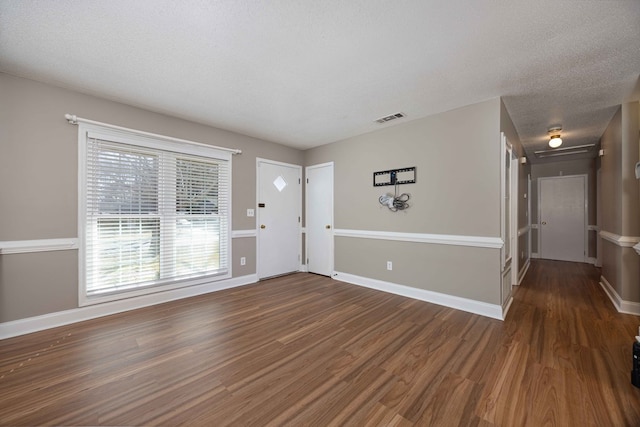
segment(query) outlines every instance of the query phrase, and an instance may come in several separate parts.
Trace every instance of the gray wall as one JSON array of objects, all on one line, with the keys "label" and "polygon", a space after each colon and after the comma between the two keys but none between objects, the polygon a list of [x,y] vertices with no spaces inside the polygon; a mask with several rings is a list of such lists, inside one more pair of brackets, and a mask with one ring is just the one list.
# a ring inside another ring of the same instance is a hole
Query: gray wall
[{"label": "gray wall", "polygon": [[[613,117],[601,139],[601,146],[605,153],[600,162],[601,184],[601,230],[621,236],[633,237],[640,235],[640,186],[634,174],[635,164],[639,159],[639,138],[640,110],[639,103],[636,101],[623,104]],[[602,238],[602,275],[612,286],[624,301],[640,302],[640,258],[632,248],[621,247]]]},{"label": "gray wall", "polygon": [[[488,101],[405,123],[389,124],[378,131],[308,150],[305,154],[305,165],[312,165],[331,161],[335,162],[335,229],[341,229],[500,237],[500,98]],[[335,241],[335,270],[343,272],[500,305],[500,250],[494,249],[337,237]],[[383,192],[393,191],[393,187],[372,187],[372,173],[377,171],[411,166],[417,166],[417,184],[400,185],[400,192],[411,193],[410,208],[401,212],[392,212],[379,204],[378,199]],[[394,261],[394,270],[390,272],[385,268],[387,260]]]},{"label": "gray wall", "polygon": [[[0,204],[0,241],[77,237],[77,127],[69,125],[64,118],[65,113],[126,127],[242,150],[242,155],[233,157],[233,230],[255,229],[255,218],[246,217],[246,208],[255,208],[256,187],[256,157],[303,165],[335,161],[335,228],[489,237],[500,237],[500,130],[505,131],[520,154],[520,143],[512,123],[499,98],[417,120],[386,125],[381,130],[303,152],[291,148],[88,95],[0,73]],[[500,305],[500,251],[496,249],[397,242],[338,237],[335,241],[336,270]],[[0,323],[77,307],[77,251],[0,255]],[[372,187],[373,171],[406,166],[417,166],[417,184],[401,186],[401,191],[411,193],[411,209],[394,214],[377,203],[380,194],[393,188]],[[255,238],[233,239],[232,267],[235,277],[256,272]],[[394,271],[389,272],[384,268],[387,260],[394,260]],[[238,265],[241,256],[247,257],[247,266]],[[527,175],[524,167],[520,177]]]},{"label": "gray wall", "polygon": [[[500,173],[499,98],[409,122],[389,126],[377,131],[305,151],[305,165],[312,165],[331,161],[335,162],[335,222],[337,228],[483,236],[500,236],[500,195],[499,191]],[[372,174],[376,171],[410,166],[417,166],[417,184],[400,185],[401,192],[411,193],[411,208],[403,212],[393,213],[379,204],[378,199],[382,193],[392,191],[392,187],[372,187]]]},{"label": "gray wall", "polygon": [[[255,229],[255,218],[246,217],[246,208],[255,208],[256,186],[256,157],[303,165],[303,152],[291,148],[88,95],[0,73],[0,230],[0,241],[29,240],[77,237],[77,127],[69,125],[64,118],[65,113],[75,114],[81,117],[126,127],[219,146],[242,149],[244,154],[233,157],[233,230]],[[0,255],[0,323],[77,307],[77,253],[72,251]],[[255,273],[255,238],[233,239],[232,263],[234,277]],[[246,266],[238,265],[241,256],[248,257]]]}]

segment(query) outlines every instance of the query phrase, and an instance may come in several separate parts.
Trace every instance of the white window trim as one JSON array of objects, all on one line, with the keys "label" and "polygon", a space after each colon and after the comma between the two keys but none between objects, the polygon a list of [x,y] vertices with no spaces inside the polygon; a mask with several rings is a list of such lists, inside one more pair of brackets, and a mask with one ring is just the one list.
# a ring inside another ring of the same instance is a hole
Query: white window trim
[{"label": "white window trim", "polygon": [[[108,124],[78,122],[78,267],[78,306],[85,306],[157,293],[190,286],[201,285],[231,278],[232,274],[232,158],[233,151],[210,147],[205,144],[156,135],[141,131],[116,127]],[[186,154],[209,157],[228,161],[229,179],[229,199],[227,229],[228,255],[228,266],[227,273],[179,280],[167,284],[96,296],[87,297],[85,262],[86,220],[87,222],[86,209],[87,178],[86,173],[87,141],[89,134],[93,137],[150,148]]]}]

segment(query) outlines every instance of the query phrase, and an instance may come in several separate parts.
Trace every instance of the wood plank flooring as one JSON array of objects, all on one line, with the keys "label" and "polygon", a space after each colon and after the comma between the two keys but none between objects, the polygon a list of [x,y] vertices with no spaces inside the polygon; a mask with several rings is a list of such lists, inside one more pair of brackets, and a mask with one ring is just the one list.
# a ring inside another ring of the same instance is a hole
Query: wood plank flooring
[{"label": "wood plank flooring", "polygon": [[536,260],[518,289],[506,322],[500,321],[302,273],[219,292],[0,341],[0,425],[50,425],[335,426],[640,426],[640,390],[630,384],[631,348],[640,318],[617,313],[598,284],[599,271],[586,264]]}]

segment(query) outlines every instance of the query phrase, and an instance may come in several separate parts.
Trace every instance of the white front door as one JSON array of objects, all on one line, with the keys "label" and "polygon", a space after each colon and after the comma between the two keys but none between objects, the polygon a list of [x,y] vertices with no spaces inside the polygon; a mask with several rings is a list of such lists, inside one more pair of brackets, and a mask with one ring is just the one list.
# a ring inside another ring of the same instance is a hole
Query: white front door
[{"label": "white front door", "polygon": [[586,176],[581,175],[577,176],[571,176],[539,178],[540,236],[540,257],[546,259],[580,262],[585,262],[586,208]]},{"label": "white front door", "polygon": [[258,196],[257,220],[258,224],[257,249],[258,258],[257,267],[257,274],[260,279],[285,274],[299,270],[301,245],[301,167],[262,159],[258,159],[257,163],[258,189]]},{"label": "white front door", "polygon": [[309,272],[330,276],[333,269],[333,162],[311,166],[306,168],[306,249],[307,267]]}]

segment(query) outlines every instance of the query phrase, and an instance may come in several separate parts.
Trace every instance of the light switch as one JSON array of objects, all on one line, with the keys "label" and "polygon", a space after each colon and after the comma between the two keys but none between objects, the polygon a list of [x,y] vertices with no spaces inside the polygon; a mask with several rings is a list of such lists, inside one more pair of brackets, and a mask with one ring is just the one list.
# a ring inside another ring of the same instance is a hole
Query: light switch
[{"label": "light switch", "polygon": [[254,209],[247,209],[247,217],[253,217],[255,216],[255,212]]}]

